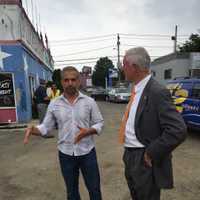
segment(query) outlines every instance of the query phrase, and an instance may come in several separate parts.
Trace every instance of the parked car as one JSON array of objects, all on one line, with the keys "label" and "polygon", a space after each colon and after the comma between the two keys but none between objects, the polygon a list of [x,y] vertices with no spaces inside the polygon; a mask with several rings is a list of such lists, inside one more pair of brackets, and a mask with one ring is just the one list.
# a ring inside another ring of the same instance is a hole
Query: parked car
[{"label": "parked car", "polygon": [[93,87],[89,87],[85,89],[85,92],[90,93],[92,93],[95,89]]},{"label": "parked car", "polygon": [[131,94],[131,92],[129,88],[113,88],[108,94],[107,100],[108,99],[109,101],[116,102],[128,102],[130,98]]},{"label": "parked car", "polygon": [[186,122],[187,126],[193,129],[197,129],[200,130],[200,79],[196,79],[192,78],[194,79],[179,79],[173,80],[168,82],[167,87],[170,91],[174,100],[174,102],[176,106],[177,111],[181,113],[185,122]]},{"label": "parked car", "polygon": [[94,89],[91,94],[91,97],[95,99],[96,100],[106,100],[106,98],[107,94],[105,89],[101,87],[98,87]]}]

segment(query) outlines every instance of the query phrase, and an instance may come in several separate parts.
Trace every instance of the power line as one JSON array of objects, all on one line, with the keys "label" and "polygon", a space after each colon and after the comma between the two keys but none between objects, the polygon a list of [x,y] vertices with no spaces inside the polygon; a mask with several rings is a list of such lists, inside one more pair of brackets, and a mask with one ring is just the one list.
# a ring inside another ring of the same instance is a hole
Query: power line
[{"label": "power line", "polygon": [[[111,38],[106,38],[108,39],[101,39],[89,41],[78,42],[80,41],[70,43],[66,43],[66,42],[56,44],[52,44],[50,45],[54,48],[62,46],[67,46],[80,45],[84,45],[94,43],[107,41],[111,41]],[[115,38],[112,39],[115,40]]]},{"label": "power line", "polygon": [[107,34],[109,35],[95,36],[91,37],[79,38],[75,38],[60,40],[51,40],[51,43],[55,43],[66,42],[76,41],[91,40],[100,38],[111,37],[115,36],[115,34]]},{"label": "power line", "polygon": [[[127,34],[121,33],[119,34],[123,37],[124,36],[129,36],[144,37],[170,37],[173,35],[161,34]],[[183,35],[178,35],[178,37],[187,37],[190,35],[185,35],[187,34]]]},{"label": "power line", "polygon": [[[76,59],[72,59],[62,60],[58,60],[54,62],[65,62],[68,61],[66,62],[71,61],[76,61],[89,60],[96,60],[101,58],[103,57],[93,57],[91,58]],[[102,56],[104,57],[113,58],[117,58],[117,56]],[[122,55],[121,56],[122,58]]]},{"label": "power line", "polygon": [[[142,47],[147,48],[172,48],[172,46],[150,46],[152,45],[149,46],[145,45]],[[135,45],[131,44],[121,44],[121,46],[128,46],[137,47],[138,45],[133,44]]]},{"label": "power line", "polygon": [[155,38],[148,38],[136,37],[132,38],[134,37],[123,37],[122,35],[121,39],[136,40],[141,40],[156,41],[171,41],[171,37],[167,38],[157,38],[159,37]]},{"label": "power line", "polygon": [[[108,35],[95,36],[91,37],[79,38],[74,38],[59,40],[53,40],[49,41],[53,44],[54,43],[59,43],[68,42],[77,41],[92,40],[102,38],[110,37],[114,37],[117,35],[115,34],[106,34]],[[168,34],[169,35],[165,34],[132,34],[120,33],[119,35],[122,37],[126,36],[131,37],[136,37],[134,36],[139,37],[159,37],[163,38],[162,37],[166,38],[170,37],[170,39],[172,35]],[[178,35],[178,37],[189,37],[189,35]]]},{"label": "power line", "polygon": [[56,66],[61,66],[74,65],[79,65],[92,63],[96,63],[96,61],[89,61],[87,62],[72,63],[68,63],[56,64]]},{"label": "power line", "polygon": [[[103,57],[95,57],[97,58],[93,58],[77,59],[65,60],[55,61],[56,65],[55,63],[56,66],[69,65],[78,64],[76,65],[80,64],[95,63],[96,63],[98,59],[103,58]],[[103,56],[106,57],[107,57],[115,61],[117,61],[118,57],[117,59],[117,56]],[[161,56],[151,56],[149,57],[156,58]],[[76,62],[79,61],[83,61],[85,60],[89,60],[86,62]],[[122,55],[120,55],[120,57],[125,57]]]},{"label": "power line", "polygon": [[90,52],[97,51],[104,49],[113,47],[113,45],[109,45],[111,46],[100,47],[102,48],[91,49],[89,50],[76,52],[68,54],[62,55],[58,55],[53,57],[62,57],[66,56],[73,55],[81,54]]}]

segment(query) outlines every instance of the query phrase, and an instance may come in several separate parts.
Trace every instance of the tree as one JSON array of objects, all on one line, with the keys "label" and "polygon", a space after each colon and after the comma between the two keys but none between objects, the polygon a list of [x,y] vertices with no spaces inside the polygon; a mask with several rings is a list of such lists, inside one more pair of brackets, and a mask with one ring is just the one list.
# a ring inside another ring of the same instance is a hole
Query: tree
[{"label": "tree", "polygon": [[99,59],[96,64],[94,68],[94,71],[92,75],[92,79],[93,85],[98,86],[100,86],[105,87],[106,83],[105,85],[105,78],[108,77],[109,72],[109,68],[113,69],[114,67],[114,66],[111,60],[107,57],[103,57]]},{"label": "tree", "polygon": [[57,88],[61,91],[63,91],[63,89],[61,83],[61,70],[59,69],[57,69],[53,71],[52,79],[55,84],[56,84]]},{"label": "tree", "polygon": [[191,34],[191,36],[190,36],[188,41],[186,41],[183,45],[178,47],[181,53],[182,52],[200,52],[200,35],[196,34]]}]

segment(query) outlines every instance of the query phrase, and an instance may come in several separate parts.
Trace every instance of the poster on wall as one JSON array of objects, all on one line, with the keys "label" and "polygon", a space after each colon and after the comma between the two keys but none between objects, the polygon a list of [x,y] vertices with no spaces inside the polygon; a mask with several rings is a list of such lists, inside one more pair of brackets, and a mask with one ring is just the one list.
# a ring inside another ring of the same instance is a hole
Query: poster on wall
[{"label": "poster on wall", "polygon": [[15,97],[13,81],[13,77],[12,73],[0,73],[0,123],[9,123],[16,122],[16,112]]}]

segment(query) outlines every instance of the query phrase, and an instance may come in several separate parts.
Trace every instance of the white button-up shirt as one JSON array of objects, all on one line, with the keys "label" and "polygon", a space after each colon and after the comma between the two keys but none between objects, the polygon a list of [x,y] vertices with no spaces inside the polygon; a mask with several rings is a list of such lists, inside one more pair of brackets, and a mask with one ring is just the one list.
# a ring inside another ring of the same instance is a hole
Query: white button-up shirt
[{"label": "white button-up shirt", "polygon": [[152,75],[149,75],[147,76],[137,84],[133,87],[135,87],[135,96],[131,106],[128,119],[126,124],[125,137],[125,142],[124,146],[126,147],[130,147],[137,148],[144,147],[144,145],[139,142],[136,136],[135,131],[135,118],[138,105],[144,89],[149,80],[150,80],[151,76]]},{"label": "white button-up shirt", "polygon": [[79,143],[74,144],[75,138],[80,131],[78,127],[87,128],[92,128],[96,129],[97,133],[100,134],[102,128],[104,123],[103,118],[95,101],[91,98],[79,92],[79,95],[73,104],[69,103],[67,99],[62,95],[56,98],[55,100],[51,101],[48,107],[47,112],[42,124],[38,125],[37,127],[40,131],[42,135],[46,135],[49,131],[53,129],[56,121],[58,125],[58,149],[63,153],[69,155],[73,155],[78,156],[88,154],[94,146],[93,135],[87,136],[81,139]]}]

